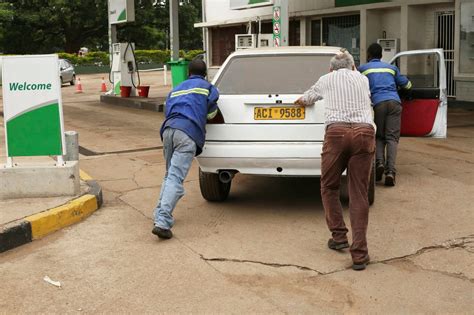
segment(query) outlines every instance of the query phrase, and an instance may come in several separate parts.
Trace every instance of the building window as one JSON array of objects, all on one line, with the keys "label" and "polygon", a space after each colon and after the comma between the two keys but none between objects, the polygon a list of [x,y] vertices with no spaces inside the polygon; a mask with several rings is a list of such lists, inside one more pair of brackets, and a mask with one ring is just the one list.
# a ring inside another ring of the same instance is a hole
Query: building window
[{"label": "building window", "polygon": [[460,73],[474,73],[474,2],[471,0],[462,0],[460,3],[460,38],[459,61],[459,65]]},{"label": "building window", "polygon": [[300,21],[298,20],[291,20],[289,24],[289,46],[300,46]]},{"label": "building window", "polygon": [[312,20],[311,23],[311,45],[314,46],[320,46],[321,44],[321,20]]},{"label": "building window", "polygon": [[333,17],[327,18],[323,18],[323,45],[330,46],[336,46],[345,48],[353,55],[356,65],[360,64],[360,15],[350,15],[348,16]]}]

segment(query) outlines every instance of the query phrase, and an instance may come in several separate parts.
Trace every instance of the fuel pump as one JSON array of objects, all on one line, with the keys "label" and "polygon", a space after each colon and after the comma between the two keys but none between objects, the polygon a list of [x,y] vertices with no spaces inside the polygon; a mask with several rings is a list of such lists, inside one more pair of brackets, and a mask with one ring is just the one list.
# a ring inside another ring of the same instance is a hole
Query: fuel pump
[{"label": "fuel pump", "polygon": [[110,80],[113,85],[113,95],[120,95],[121,91],[121,86],[131,87],[131,91],[130,96],[136,96],[136,90],[139,85],[140,87],[140,78],[134,51],[134,43],[114,43],[112,46],[113,57],[112,55],[112,64],[110,76]]}]

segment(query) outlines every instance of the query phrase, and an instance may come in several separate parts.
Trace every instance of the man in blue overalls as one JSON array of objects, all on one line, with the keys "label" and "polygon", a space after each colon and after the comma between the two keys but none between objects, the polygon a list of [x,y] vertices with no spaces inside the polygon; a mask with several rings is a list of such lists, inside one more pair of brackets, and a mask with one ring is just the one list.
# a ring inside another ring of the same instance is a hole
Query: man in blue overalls
[{"label": "man in blue overalls", "polygon": [[154,226],[152,233],[163,239],[168,239],[172,237],[171,229],[174,223],[172,213],[178,201],[184,194],[183,182],[189,171],[194,157],[201,153],[205,140],[205,128],[207,120],[215,117],[218,113],[217,102],[219,95],[218,90],[205,79],[207,70],[205,62],[199,59],[195,59],[189,65],[189,78],[171,91],[166,100],[165,120],[161,128],[161,135],[164,149],[164,155],[166,162],[166,171],[161,190],[159,202],[154,212]]},{"label": "man in blue overalls", "polygon": [[395,163],[400,135],[401,119],[401,114],[402,110],[400,98],[398,94],[398,88],[411,89],[412,84],[406,77],[401,75],[399,69],[395,66],[381,61],[382,55],[382,48],[379,44],[375,43],[370,45],[367,51],[368,63],[359,67],[360,72],[368,77],[370,86],[372,103],[374,107],[375,116],[374,119],[377,127],[376,136],[376,180],[380,182],[385,172],[385,186],[394,186],[396,173]]}]

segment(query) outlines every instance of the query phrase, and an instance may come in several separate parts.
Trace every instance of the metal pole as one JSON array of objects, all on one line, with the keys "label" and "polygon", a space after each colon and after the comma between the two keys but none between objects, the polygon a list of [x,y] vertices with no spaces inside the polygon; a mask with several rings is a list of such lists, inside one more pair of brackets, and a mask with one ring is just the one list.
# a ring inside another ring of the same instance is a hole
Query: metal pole
[{"label": "metal pole", "polygon": [[[207,27],[203,27],[202,30],[203,45],[204,55],[204,61],[205,61],[208,66],[209,64],[207,38],[207,34],[208,30]],[[203,23],[207,22],[206,7],[206,0],[202,0],[202,21]]]},{"label": "metal pole", "polygon": [[166,63],[163,67],[164,79],[164,86],[167,86],[167,67]]},{"label": "metal pole", "polygon": [[178,61],[179,59],[179,32],[178,13],[179,1],[177,0],[169,0],[170,28],[170,48],[172,53],[171,57],[172,61]]},{"label": "metal pole", "polygon": [[110,17],[110,0],[108,0],[108,33],[109,53],[109,59],[110,67],[112,67],[113,51],[113,44],[117,42],[117,28],[115,24],[111,24]]},{"label": "metal pole", "polygon": [[67,161],[78,161],[79,159],[79,146],[78,133],[75,131],[66,131],[65,133],[66,151],[66,155],[64,156],[64,160]]}]

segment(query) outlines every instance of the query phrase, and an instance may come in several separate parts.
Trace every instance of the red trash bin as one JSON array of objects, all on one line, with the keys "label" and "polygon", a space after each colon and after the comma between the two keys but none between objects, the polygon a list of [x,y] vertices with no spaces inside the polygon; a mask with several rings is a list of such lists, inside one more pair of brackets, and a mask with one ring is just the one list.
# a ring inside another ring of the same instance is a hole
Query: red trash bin
[{"label": "red trash bin", "polygon": [[132,87],[130,86],[120,86],[120,93],[121,97],[126,98],[130,97],[131,93],[131,91]]},{"label": "red trash bin", "polygon": [[138,95],[141,97],[147,98],[149,94],[149,92],[150,86],[138,86]]}]

